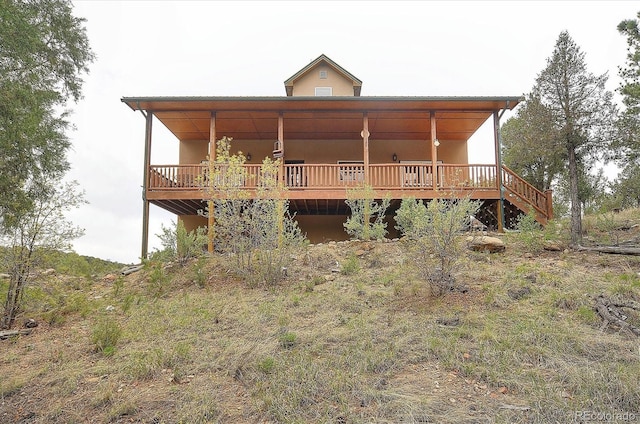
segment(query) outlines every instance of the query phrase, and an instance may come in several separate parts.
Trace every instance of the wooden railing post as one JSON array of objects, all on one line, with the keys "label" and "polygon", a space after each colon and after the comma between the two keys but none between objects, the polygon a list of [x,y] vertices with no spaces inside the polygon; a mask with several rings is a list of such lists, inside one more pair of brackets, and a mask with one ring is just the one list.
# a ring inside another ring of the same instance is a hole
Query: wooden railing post
[{"label": "wooden railing post", "polygon": [[552,198],[553,190],[549,189],[548,189],[543,193],[545,194],[546,202],[546,209],[547,219],[549,220],[553,219],[553,203]]}]

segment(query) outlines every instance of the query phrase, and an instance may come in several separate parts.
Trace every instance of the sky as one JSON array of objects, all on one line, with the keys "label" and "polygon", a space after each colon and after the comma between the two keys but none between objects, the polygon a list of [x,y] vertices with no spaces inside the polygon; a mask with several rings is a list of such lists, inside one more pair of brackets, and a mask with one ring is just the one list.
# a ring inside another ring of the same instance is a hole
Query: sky
[{"label": "sky", "polygon": [[[85,235],[74,242],[76,253],[127,263],[139,263],[142,231],[142,183],[145,118],[120,101],[121,97],[156,96],[285,96],[284,81],[323,53],[363,81],[362,96],[518,96],[530,92],[537,74],[543,70],[561,31],[566,30],[586,55],[588,70],[595,74],[609,73],[608,89],[614,91],[619,85],[618,68],[626,62],[626,39],[615,30],[619,21],[636,18],[640,3],[628,1],[508,1],[439,2],[435,1],[336,1],[234,2],[212,1],[73,1],[75,15],[84,18],[90,44],[97,57],[83,86],[84,98],[71,106],[74,129],[69,135],[74,146],[68,157],[72,165],[68,178],[79,181],[89,203],[68,215],[70,219],[85,230]],[[158,121],[154,122],[151,164],[177,164],[178,142]],[[469,158],[472,163],[493,163],[493,140],[490,126],[486,125],[470,140]],[[176,220],[174,215],[150,205],[150,251],[161,247],[156,234]],[[506,112],[503,121],[514,115]]]}]

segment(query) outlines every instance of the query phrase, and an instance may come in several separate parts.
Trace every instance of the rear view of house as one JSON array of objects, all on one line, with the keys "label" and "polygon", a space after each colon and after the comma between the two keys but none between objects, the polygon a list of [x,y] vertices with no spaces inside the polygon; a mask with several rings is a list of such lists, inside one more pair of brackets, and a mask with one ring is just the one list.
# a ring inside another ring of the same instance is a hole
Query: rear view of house
[{"label": "rear view of house", "polygon": [[[272,157],[283,159],[278,177],[286,187],[291,209],[301,227],[311,241],[338,240],[346,237],[342,226],[349,212],[345,202],[348,188],[370,185],[380,199],[388,195],[392,200],[390,214],[407,197],[427,200],[437,198],[466,197],[482,200],[483,206],[479,217],[485,225],[499,230],[513,225],[515,216],[532,208],[542,224],[552,217],[551,193],[539,191],[501,164],[499,149],[499,120],[505,110],[512,109],[521,101],[522,97],[395,97],[361,96],[362,82],[325,55],[321,55],[285,81],[286,97],[127,97],[122,99],[131,109],[142,111],[146,118],[143,200],[143,237],[142,256],[147,257],[149,204],[154,204],[179,216],[189,230],[207,224],[207,220],[196,213],[206,205],[206,194],[199,182],[208,169],[207,160],[215,157],[216,141],[224,136],[233,138],[232,151],[242,151],[248,159],[245,167],[248,175],[257,177],[263,158]],[[153,144],[152,123],[158,120],[174,134],[179,144],[179,156],[175,164],[151,164],[150,157]],[[489,119],[494,125],[493,146],[496,152],[494,164],[469,164],[468,139]],[[244,184],[250,193],[255,187],[255,178],[248,178]]]}]

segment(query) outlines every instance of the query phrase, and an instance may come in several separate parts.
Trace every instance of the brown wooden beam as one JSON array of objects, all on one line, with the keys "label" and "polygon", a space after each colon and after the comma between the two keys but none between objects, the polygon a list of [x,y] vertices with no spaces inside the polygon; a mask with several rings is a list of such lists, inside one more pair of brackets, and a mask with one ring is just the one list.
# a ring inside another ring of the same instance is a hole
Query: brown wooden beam
[{"label": "brown wooden beam", "polygon": [[[216,150],[217,146],[216,133],[216,113],[212,111],[210,117],[209,144],[209,169],[208,171],[210,175],[208,179],[210,183],[213,181],[212,177],[213,165],[216,158]],[[214,242],[215,234],[214,229],[215,225],[214,212],[214,202],[210,200],[207,205],[208,209],[207,219],[208,217],[208,245],[207,249],[209,253],[213,253],[214,249]]]},{"label": "brown wooden beam", "polygon": [[500,193],[500,198],[497,205],[497,210],[498,232],[504,232],[504,203],[502,175],[502,168],[499,125],[499,118],[498,111],[493,111],[493,122],[495,154],[496,171],[497,187]]},{"label": "brown wooden beam", "polygon": [[147,190],[149,186],[150,161],[152,138],[152,129],[153,113],[148,111],[146,116],[145,135],[144,165],[143,176],[143,191],[142,195],[143,199],[143,215],[142,232],[141,255],[141,259],[146,259],[148,255],[149,223],[149,201],[147,195]]},{"label": "brown wooden beam", "polygon": [[363,128],[362,132],[363,144],[364,169],[364,176],[365,184],[368,185],[370,184],[369,175],[369,133],[368,116],[368,112],[364,111],[363,114]]},{"label": "brown wooden beam", "polygon": [[432,185],[434,190],[438,191],[438,169],[437,165],[438,161],[437,150],[436,142],[437,138],[436,119],[434,111],[430,111],[431,147],[432,178]]}]

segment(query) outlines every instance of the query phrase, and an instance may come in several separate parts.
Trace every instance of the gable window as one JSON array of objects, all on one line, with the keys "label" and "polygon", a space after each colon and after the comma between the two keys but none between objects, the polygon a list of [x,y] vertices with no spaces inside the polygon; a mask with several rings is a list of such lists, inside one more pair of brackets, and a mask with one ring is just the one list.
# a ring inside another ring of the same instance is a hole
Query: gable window
[{"label": "gable window", "polygon": [[315,96],[332,96],[332,87],[315,87]]},{"label": "gable window", "polygon": [[319,74],[320,79],[327,79],[327,71],[325,70],[321,70],[320,69]]}]

